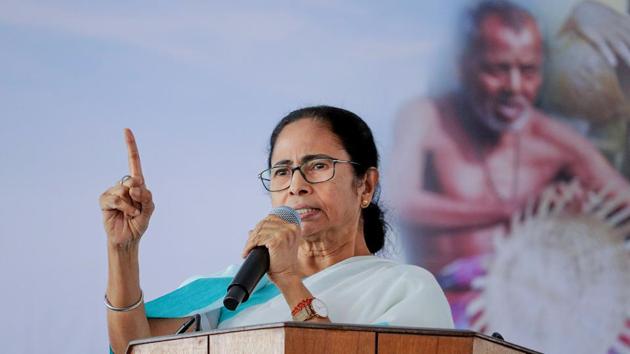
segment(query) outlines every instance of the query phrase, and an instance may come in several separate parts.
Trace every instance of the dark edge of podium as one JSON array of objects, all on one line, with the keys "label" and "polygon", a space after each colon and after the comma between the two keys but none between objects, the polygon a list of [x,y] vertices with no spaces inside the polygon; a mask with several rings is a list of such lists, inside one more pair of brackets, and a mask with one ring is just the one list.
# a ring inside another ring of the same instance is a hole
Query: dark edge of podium
[{"label": "dark edge of podium", "polygon": [[335,323],[329,324],[298,322],[278,322],[273,323],[231,328],[227,329],[217,329],[208,331],[189,333],[177,335],[170,335],[134,340],[130,342],[125,353],[128,353],[133,345],[187,338],[216,334],[274,328],[299,328],[322,329],[329,329],[353,331],[369,331],[379,333],[412,334],[421,334],[445,336],[472,337],[479,338],[530,354],[543,354],[543,353],[483,334],[468,330],[450,329],[420,328],[389,326],[378,326]]}]

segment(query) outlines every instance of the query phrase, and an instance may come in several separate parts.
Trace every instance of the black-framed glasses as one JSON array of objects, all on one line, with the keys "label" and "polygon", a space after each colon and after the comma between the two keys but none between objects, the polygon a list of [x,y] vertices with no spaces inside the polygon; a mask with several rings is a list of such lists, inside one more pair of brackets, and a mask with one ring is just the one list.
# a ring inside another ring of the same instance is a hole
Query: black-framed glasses
[{"label": "black-framed glasses", "polygon": [[281,191],[289,188],[291,183],[294,171],[298,170],[307,183],[314,184],[329,181],[335,176],[335,168],[337,163],[347,163],[359,165],[359,163],[347,160],[342,160],[330,158],[318,158],[307,161],[296,167],[292,167],[289,165],[279,165],[262,171],[258,176],[266,190],[273,192]]}]

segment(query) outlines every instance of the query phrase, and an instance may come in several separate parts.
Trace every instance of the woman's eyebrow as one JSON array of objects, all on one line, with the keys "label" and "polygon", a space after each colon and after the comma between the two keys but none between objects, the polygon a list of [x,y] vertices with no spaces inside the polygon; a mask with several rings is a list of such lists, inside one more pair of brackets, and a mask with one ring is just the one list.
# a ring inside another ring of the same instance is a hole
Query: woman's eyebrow
[{"label": "woman's eyebrow", "polygon": [[[308,154],[310,155],[305,155],[300,159],[301,163],[303,163],[311,161],[317,159],[335,159],[335,158],[325,154]],[[273,164],[274,168],[276,166],[288,166],[292,165],[293,161],[288,159],[284,159],[286,160],[281,160]]]},{"label": "woman's eyebrow", "polygon": [[313,154],[311,155],[306,155],[301,158],[301,162],[303,163],[317,159],[336,159],[326,154]]},{"label": "woman's eyebrow", "polygon": [[292,161],[287,159],[276,162],[276,163],[273,164],[273,167],[280,166],[290,166],[292,163]]}]

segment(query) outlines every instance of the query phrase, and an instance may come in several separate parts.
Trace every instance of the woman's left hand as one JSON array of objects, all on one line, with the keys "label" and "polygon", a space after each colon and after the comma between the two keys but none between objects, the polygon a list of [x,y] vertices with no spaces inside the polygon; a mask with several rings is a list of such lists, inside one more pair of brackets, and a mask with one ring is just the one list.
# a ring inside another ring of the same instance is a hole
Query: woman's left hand
[{"label": "woman's left hand", "polygon": [[255,246],[264,246],[268,248],[270,259],[270,266],[268,272],[270,279],[276,284],[280,281],[299,275],[298,268],[298,254],[299,238],[301,234],[301,229],[299,225],[286,222],[277,216],[269,215],[258,223],[254,229],[249,232],[249,237],[242,254],[244,259]]}]

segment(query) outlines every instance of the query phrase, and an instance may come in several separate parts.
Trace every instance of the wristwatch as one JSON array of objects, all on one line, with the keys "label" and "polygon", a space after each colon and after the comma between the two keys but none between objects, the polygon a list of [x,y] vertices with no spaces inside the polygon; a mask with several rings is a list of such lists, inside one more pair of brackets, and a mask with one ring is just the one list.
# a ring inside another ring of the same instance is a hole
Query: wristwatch
[{"label": "wristwatch", "polygon": [[328,318],[328,309],[324,302],[319,299],[315,298],[309,298],[299,304],[294,311],[293,318],[296,321],[307,321],[313,318]]}]

